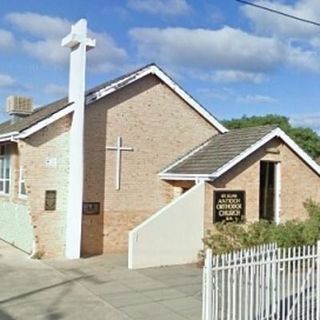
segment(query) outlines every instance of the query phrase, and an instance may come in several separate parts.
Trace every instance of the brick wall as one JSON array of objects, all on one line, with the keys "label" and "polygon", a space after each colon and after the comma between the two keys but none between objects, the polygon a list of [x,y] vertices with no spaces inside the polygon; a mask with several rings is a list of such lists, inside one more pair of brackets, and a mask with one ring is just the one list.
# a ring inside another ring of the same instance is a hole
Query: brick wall
[{"label": "brick wall", "polygon": [[[158,178],[157,173],[172,161],[217,132],[213,127],[166,86],[153,76],[148,76],[127,87],[120,90],[88,107],[86,111],[85,142],[85,181],[84,200],[90,202],[100,202],[103,214],[95,216],[84,216],[82,251],[84,255],[104,252],[127,250],[127,237],[130,230],[168,203],[174,197],[174,190],[172,186]],[[122,137],[124,146],[130,146],[135,150],[122,152],[121,184],[121,190],[115,190],[116,160],[116,151],[106,150],[106,145],[115,146],[118,136]]]},{"label": "brick wall", "polygon": [[[26,184],[28,196],[26,201],[29,207],[34,234],[39,252],[46,257],[59,256],[64,256],[65,238],[65,223],[67,208],[68,180],[68,170],[69,166],[68,159],[69,132],[70,120],[69,116],[58,121],[34,134],[30,137],[24,140],[19,142],[19,147],[20,161],[24,167]],[[56,190],[57,194],[57,202],[55,211],[45,211],[45,190]]]},{"label": "brick wall", "polygon": [[[303,206],[304,201],[310,198],[320,203],[320,180],[318,175],[308,166],[290,149],[280,141],[275,139],[257,151],[214,182],[206,184],[205,228],[212,228],[213,214],[213,191],[219,189],[246,190],[246,219],[250,222],[259,220],[259,187],[260,165],[260,160],[271,161],[277,161],[281,163],[281,172],[280,221],[283,222],[292,219],[306,219],[307,213]],[[273,154],[266,151],[269,148],[277,148],[281,154]]]}]

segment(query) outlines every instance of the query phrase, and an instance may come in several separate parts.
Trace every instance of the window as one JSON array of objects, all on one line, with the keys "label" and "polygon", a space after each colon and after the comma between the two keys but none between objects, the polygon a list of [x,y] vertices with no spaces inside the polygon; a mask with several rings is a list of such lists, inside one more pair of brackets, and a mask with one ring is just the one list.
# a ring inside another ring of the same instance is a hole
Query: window
[{"label": "window", "polygon": [[28,196],[27,195],[25,182],[24,171],[22,166],[20,167],[19,180],[19,196],[24,197]]},{"label": "window", "polygon": [[10,192],[10,157],[7,145],[3,145],[1,146],[0,147],[0,194],[9,194]]}]

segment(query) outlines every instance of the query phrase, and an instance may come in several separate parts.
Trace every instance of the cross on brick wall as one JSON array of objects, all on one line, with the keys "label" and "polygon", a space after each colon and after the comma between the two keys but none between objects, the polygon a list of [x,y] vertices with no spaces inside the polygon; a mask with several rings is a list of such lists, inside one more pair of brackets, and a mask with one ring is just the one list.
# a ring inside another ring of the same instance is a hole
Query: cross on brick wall
[{"label": "cross on brick wall", "polygon": [[116,157],[117,161],[116,162],[116,180],[115,182],[116,190],[120,190],[121,172],[121,152],[124,151],[133,151],[133,148],[131,147],[123,147],[122,144],[122,138],[120,137],[118,137],[116,146],[107,146],[106,149],[108,150],[112,150],[117,152]]}]

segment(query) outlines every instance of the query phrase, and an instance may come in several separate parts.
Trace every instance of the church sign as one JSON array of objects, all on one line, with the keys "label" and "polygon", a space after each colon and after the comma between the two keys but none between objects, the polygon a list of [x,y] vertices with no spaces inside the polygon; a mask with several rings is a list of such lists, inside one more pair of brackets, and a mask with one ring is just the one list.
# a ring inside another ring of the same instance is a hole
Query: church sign
[{"label": "church sign", "polygon": [[214,191],[214,222],[237,222],[242,221],[245,215],[245,191],[222,190],[224,191]]}]

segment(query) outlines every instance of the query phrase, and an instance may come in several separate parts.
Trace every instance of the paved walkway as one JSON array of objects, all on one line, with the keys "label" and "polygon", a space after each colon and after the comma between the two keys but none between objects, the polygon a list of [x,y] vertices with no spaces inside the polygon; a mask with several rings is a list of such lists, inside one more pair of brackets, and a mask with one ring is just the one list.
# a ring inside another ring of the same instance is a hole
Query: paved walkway
[{"label": "paved walkway", "polygon": [[45,261],[31,260],[23,253],[5,243],[0,241],[0,320],[25,319],[35,320],[39,319],[54,320],[62,319],[117,320],[123,319],[150,320],[158,320],[201,319],[201,270],[192,265],[129,271],[126,266],[126,257],[122,255],[107,255],[86,259],[72,260],[53,260]]}]

